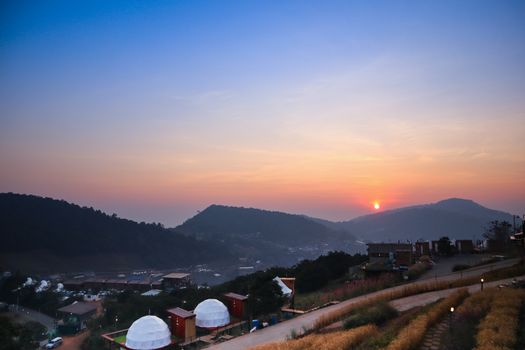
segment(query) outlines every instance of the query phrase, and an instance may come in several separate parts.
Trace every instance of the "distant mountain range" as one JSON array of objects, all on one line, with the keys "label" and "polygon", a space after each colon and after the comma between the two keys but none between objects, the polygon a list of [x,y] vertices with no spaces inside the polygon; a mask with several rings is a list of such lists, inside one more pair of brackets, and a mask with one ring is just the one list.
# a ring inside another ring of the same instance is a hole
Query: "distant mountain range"
[{"label": "distant mountain range", "polygon": [[234,260],[232,255],[221,244],[201,241],[164,228],[160,225],[140,223],[108,215],[92,208],[82,207],[62,201],[34,196],[9,193],[1,193],[0,199],[0,267],[33,272],[104,271],[126,270],[136,268],[171,268],[213,262]]},{"label": "distant mountain range", "polygon": [[454,198],[431,204],[414,206],[377,213],[342,222],[335,222],[279,212],[248,208],[212,205],[174,229],[167,229],[158,224],[140,223],[108,215],[96,209],[83,207],[60,200],[4,192],[0,197],[0,268],[19,269],[32,272],[111,271],[144,268],[171,268],[202,264],[239,265],[259,267],[291,265],[304,258],[314,258],[331,250],[342,250],[348,252],[364,251],[365,247],[360,241],[387,242],[437,239],[442,236],[467,239],[481,237],[490,221],[496,220],[512,222],[512,216],[507,213],[486,208],[472,201]]},{"label": "distant mountain range", "polygon": [[428,240],[436,239],[445,235],[451,238],[464,239],[481,238],[490,221],[497,220],[501,221],[505,220],[512,223],[512,214],[487,208],[480,205],[471,200],[452,198],[432,204],[413,206],[376,213],[356,218],[352,220],[336,223],[338,227],[353,233],[358,238],[367,241],[387,241],[407,240],[414,241],[419,239]]},{"label": "distant mountain range", "polygon": [[232,248],[235,253],[250,260],[261,260],[267,263],[289,265],[305,258],[313,258],[332,250],[356,251],[358,247],[355,242],[355,237],[341,229],[335,229],[304,216],[251,208],[233,207],[218,205],[212,205],[179,226],[175,230],[202,240],[217,242],[223,243]]}]

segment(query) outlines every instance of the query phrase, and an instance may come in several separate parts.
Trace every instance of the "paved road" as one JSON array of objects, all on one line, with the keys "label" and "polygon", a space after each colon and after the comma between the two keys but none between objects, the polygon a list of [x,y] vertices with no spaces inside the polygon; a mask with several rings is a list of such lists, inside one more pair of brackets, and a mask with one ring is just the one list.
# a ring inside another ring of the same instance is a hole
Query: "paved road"
[{"label": "paved road", "polygon": [[479,273],[480,270],[487,271],[494,268],[499,268],[514,265],[519,259],[511,259],[485,265],[478,266],[470,269],[457,272],[452,272],[452,268],[456,265],[461,264],[466,264],[473,265],[479,262],[484,258],[490,257],[490,255],[476,255],[473,254],[469,255],[459,255],[448,258],[442,258],[433,268],[422,275],[419,280],[431,279],[437,277],[450,275],[469,276],[473,276]]},{"label": "paved road", "polygon": [[[232,339],[232,340],[214,345],[207,348],[215,350],[226,349],[230,350],[245,349],[258,345],[270,342],[285,340],[293,328],[300,334],[303,328],[311,328],[316,320],[321,316],[335,310],[373,297],[386,291],[392,291],[404,288],[405,284],[347,300],[337,304],[305,314],[264,329]],[[502,267],[509,266],[516,263],[517,259],[513,259],[482,266],[462,273],[454,273],[439,277],[439,276],[431,277],[437,281],[452,281],[461,278],[461,275],[465,276],[475,276],[483,272]],[[406,304],[411,307],[419,305],[423,305],[439,299],[442,295],[446,296],[450,291],[446,290],[444,291],[432,292],[406,298],[402,304]],[[423,284],[428,282],[428,278],[420,281],[413,282],[413,284]],[[475,285],[471,287],[475,289],[480,287]],[[502,282],[497,281],[496,285]]]},{"label": "paved road", "polygon": [[17,310],[16,305],[9,305],[9,312],[16,315],[20,316],[22,319],[27,320],[35,321],[45,326],[49,332],[55,328],[55,319],[49,316],[39,312],[25,307],[19,306]]}]

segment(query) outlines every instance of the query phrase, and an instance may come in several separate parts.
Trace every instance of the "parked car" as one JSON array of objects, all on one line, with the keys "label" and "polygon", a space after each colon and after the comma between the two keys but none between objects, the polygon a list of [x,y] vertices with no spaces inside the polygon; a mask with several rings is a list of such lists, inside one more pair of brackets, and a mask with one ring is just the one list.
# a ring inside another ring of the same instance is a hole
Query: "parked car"
[{"label": "parked car", "polygon": [[45,347],[47,349],[53,349],[58,347],[63,344],[63,339],[60,337],[56,337],[48,342]]}]

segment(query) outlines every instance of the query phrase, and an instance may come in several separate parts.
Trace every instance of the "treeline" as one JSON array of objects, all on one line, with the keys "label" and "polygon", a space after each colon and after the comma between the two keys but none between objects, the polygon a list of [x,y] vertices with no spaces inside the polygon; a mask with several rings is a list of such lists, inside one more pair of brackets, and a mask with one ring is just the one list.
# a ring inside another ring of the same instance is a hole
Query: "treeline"
[{"label": "treeline", "polygon": [[[155,268],[204,263],[231,258],[226,249],[221,245],[211,242],[203,242],[164,228],[161,224],[140,223],[120,218],[116,214],[108,215],[92,208],[83,207],[61,200],[9,193],[1,193],[0,198],[0,229],[2,241],[0,252],[8,256],[13,256],[24,262],[34,260],[34,266],[43,271],[56,269],[58,265],[63,269],[99,269],[138,268],[151,267]],[[4,261],[5,265],[16,266],[17,261]],[[35,252],[39,257],[32,256]]]}]

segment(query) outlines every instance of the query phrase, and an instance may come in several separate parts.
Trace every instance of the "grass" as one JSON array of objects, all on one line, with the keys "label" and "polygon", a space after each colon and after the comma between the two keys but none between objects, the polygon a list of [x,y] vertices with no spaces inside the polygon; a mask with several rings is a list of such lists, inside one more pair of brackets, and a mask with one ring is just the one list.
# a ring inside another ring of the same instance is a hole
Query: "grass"
[{"label": "grass", "polygon": [[395,285],[399,280],[394,274],[384,274],[379,277],[348,281],[343,284],[329,286],[320,291],[304,294],[297,294],[295,301],[295,306],[297,309],[306,310],[323,305],[331,301],[341,301],[372,292],[387,288]]},{"label": "grass", "polygon": [[398,314],[397,310],[391,306],[385,301],[381,301],[376,304],[369,307],[365,307],[356,309],[352,315],[344,321],[344,328],[349,329],[368,324],[372,324],[381,325],[387,321],[399,315]]},{"label": "grass", "polygon": [[521,307],[525,299],[525,291],[514,289],[501,289],[495,294],[488,313],[479,324],[478,331],[476,338],[476,350],[514,349],[518,339],[517,335],[519,322],[519,315]]},{"label": "grass", "polygon": [[113,339],[117,342],[121,344],[125,344],[126,340],[126,335],[123,335],[119,336]]},{"label": "grass", "polygon": [[419,315],[428,311],[433,305],[433,304],[422,307],[417,307],[407,311],[394,319],[390,320],[382,327],[381,332],[377,336],[369,338],[359,345],[355,350],[377,350],[386,348],[396,337],[400,330],[404,328],[410,321]]},{"label": "grass", "polygon": [[441,342],[445,349],[452,350],[473,349],[476,344],[475,337],[480,319],[484,318],[486,314],[489,310],[494,296],[497,291],[495,288],[489,288],[481,292],[475,293],[466,298],[462,304],[457,308],[454,314],[449,332],[443,333]]}]

